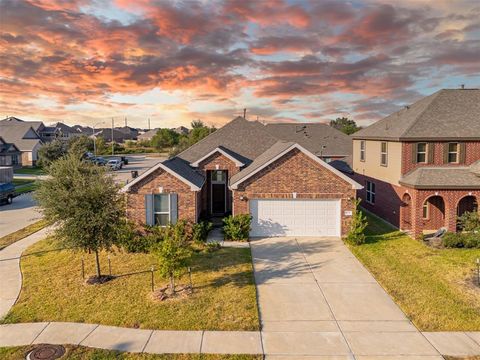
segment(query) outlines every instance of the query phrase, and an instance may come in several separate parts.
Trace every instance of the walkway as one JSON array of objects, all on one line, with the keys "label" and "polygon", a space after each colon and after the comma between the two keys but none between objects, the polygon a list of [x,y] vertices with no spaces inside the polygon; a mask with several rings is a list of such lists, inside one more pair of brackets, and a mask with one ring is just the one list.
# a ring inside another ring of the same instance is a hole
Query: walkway
[{"label": "walkway", "polygon": [[[442,359],[441,355],[464,356],[480,354],[480,333],[420,333],[409,321],[372,277],[338,239],[306,239],[278,238],[252,241],[252,250],[262,326],[262,332],[222,331],[167,331],[124,328],[93,324],[49,322],[0,325],[0,346],[20,346],[40,343],[61,344],[78,344],[90,347],[133,352],[164,353],[265,354],[267,359],[323,359],[370,359],[433,360]],[[21,288],[21,275],[19,265],[19,257],[26,248],[47,236],[44,229],[0,251],[0,317],[4,316],[15,302]]]}]

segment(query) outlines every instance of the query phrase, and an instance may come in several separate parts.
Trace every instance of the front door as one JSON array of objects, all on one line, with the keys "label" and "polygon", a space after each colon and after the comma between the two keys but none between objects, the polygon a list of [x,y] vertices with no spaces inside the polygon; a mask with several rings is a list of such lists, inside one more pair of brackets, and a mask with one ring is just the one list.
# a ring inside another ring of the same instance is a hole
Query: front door
[{"label": "front door", "polygon": [[227,172],[222,170],[215,170],[211,172],[211,211],[212,215],[224,215],[226,212],[226,192]]}]

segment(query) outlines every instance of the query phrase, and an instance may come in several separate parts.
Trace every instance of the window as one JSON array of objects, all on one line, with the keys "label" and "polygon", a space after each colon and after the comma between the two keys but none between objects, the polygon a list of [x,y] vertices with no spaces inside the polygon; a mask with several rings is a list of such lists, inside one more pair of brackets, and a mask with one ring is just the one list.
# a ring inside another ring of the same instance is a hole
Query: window
[{"label": "window", "polygon": [[429,215],[429,207],[428,200],[424,202],[422,210],[422,215],[423,219],[428,219]]},{"label": "window", "polygon": [[417,143],[416,146],[416,162],[419,163],[426,163],[427,161],[427,143]]},{"label": "window", "polygon": [[18,155],[12,155],[11,160],[12,165],[18,165],[19,163],[18,159]]},{"label": "window", "polygon": [[221,170],[213,170],[211,176],[211,181],[214,183],[225,183],[226,177],[226,172]]},{"label": "window", "polygon": [[361,140],[360,143],[360,161],[365,161],[365,159],[366,145],[365,140]]},{"label": "window", "polygon": [[332,160],[331,158],[327,157],[323,159],[326,163],[330,163]]},{"label": "window", "polygon": [[154,202],[153,206],[154,214],[154,225],[167,226],[170,222],[170,198],[169,194],[154,194]]},{"label": "window", "polygon": [[375,204],[375,183],[368,181],[366,181],[366,201],[371,204]]},{"label": "window", "polygon": [[459,144],[457,143],[449,143],[448,146],[448,163],[458,163],[459,157]]},{"label": "window", "polygon": [[383,166],[387,166],[388,158],[387,146],[387,142],[381,142],[381,165]]}]

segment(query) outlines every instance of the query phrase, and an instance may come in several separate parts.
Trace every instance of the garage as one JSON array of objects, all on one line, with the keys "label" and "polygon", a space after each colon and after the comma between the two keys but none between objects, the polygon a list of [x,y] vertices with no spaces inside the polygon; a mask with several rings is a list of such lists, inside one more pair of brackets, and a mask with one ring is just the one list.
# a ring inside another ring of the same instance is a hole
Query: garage
[{"label": "garage", "polygon": [[340,236],[341,232],[341,226],[340,222],[341,214],[341,201],[338,199],[329,200],[311,199],[252,199],[250,202],[250,212],[252,216],[252,220],[250,236],[255,237],[290,236]]}]

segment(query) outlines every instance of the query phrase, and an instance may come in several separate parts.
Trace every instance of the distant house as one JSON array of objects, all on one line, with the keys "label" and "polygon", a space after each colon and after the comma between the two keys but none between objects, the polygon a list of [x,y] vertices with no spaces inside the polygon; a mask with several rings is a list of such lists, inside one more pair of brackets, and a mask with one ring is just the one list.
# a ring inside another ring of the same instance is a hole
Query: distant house
[{"label": "distant house", "polygon": [[91,136],[94,132],[94,130],[92,127],[79,125],[75,125],[71,127],[81,135]]},{"label": "distant house", "polygon": [[140,135],[138,135],[138,140],[141,141],[150,141],[157,133],[159,129],[160,128],[154,128],[156,129],[149,130],[144,133]]},{"label": "distant house", "polygon": [[43,123],[38,124],[38,122],[29,122],[14,118],[7,118],[7,119],[0,121],[0,135],[6,143],[13,144],[21,153],[21,164],[29,166],[35,165],[38,158],[38,151],[43,142],[39,134],[35,128],[40,129],[44,126]]},{"label": "distant house", "polygon": [[123,133],[124,135],[124,141],[129,140],[137,140],[137,139],[139,135],[139,131],[138,129],[127,126],[123,126],[125,127],[118,127],[113,129],[116,130],[117,130]]},{"label": "distant house", "polygon": [[68,141],[70,138],[81,135],[81,133],[73,127],[71,127],[61,122],[57,122],[56,124],[49,126],[43,126],[38,132],[43,142],[49,142],[55,140]]},{"label": "distant house", "polygon": [[173,130],[177,133],[181,135],[187,135],[189,133],[189,129],[183,126],[179,126],[179,127],[172,129]]},{"label": "distant house", "polygon": [[18,168],[22,166],[21,157],[21,151],[12,143],[8,143],[0,136],[0,166],[12,166],[10,167]]}]

